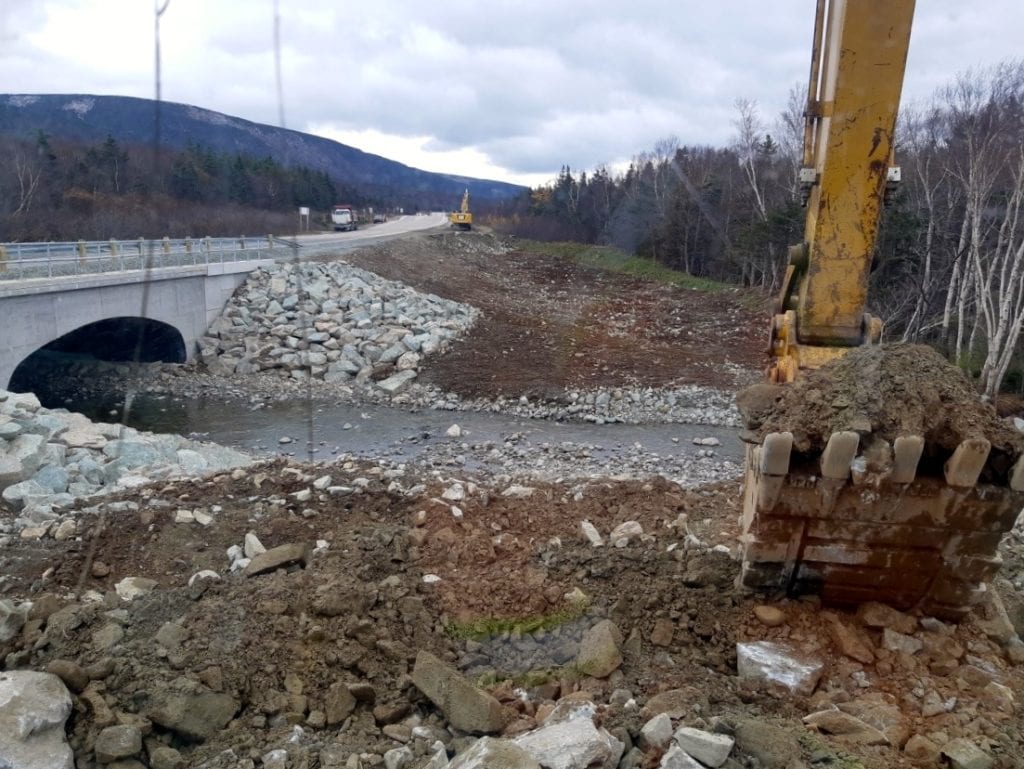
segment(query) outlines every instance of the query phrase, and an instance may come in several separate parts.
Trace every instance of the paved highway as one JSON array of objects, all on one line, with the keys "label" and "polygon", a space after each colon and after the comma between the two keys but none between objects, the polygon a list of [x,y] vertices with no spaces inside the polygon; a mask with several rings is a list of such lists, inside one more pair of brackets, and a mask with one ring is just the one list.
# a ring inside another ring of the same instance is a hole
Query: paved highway
[{"label": "paved highway", "polygon": [[329,252],[349,251],[381,241],[402,236],[414,232],[448,226],[447,214],[441,213],[432,213],[425,215],[416,215],[400,216],[383,223],[366,226],[356,231],[301,235],[296,238],[302,245],[302,258]]}]

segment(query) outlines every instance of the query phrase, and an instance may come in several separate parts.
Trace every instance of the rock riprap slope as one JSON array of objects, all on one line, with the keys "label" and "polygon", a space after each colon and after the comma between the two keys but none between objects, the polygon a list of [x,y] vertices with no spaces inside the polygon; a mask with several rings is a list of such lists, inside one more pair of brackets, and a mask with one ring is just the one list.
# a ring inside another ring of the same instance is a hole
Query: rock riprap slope
[{"label": "rock riprap slope", "polygon": [[439,351],[470,327],[480,313],[474,308],[417,291],[340,261],[297,265],[283,264],[255,271],[231,299],[221,316],[200,341],[200,358],[213,374],[243,374],[275,370],[285,377],[300,380],[310,377],[331,382],[373,383],[391,393],[400,391],[416,377],[423,358]]}]

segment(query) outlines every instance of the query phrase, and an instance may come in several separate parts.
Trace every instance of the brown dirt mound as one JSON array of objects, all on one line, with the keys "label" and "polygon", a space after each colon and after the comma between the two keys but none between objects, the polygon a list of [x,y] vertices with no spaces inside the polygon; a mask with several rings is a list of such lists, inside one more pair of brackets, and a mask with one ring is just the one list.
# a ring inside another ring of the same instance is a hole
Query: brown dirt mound
[{"label": "brown dirt mound", "polygon": [[1015,457],[1024,451],[1024,436],[1000,420],[993,405],[983,402],[967,377],[932,348],[921,345],[899,344],[859,348],[790,385],[780,388],[781,395],[762,413],[757,429],[761,435],[788,430],[794,434],[794,449],[801,453],[820,452],[834,431],[851,430],[889,441],[904,435],[923,435],[929,451],[951,452],[964,439],[985,437],[993,444],[993,454]]}]

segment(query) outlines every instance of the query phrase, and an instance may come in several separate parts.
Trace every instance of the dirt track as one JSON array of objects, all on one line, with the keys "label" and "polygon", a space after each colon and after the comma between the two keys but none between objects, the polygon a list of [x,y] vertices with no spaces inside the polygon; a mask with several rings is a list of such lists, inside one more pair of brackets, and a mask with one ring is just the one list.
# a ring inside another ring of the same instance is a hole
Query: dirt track
[{"label": "dirt track", "polygon": [[[20,636],[1,648],[9,667],[44,669],[55,660],[70,661],[95,673],[68,726],[77,756],[90,768],[96,734],[113,719],[138,724],[155,742],[178,749],[189,767],[273,766],[267,750],[287,750],[287,767],[382,766],[384,752],[408,744],[422,767],[430,741],[410,736],[422,726],[453,750],[467,743],[408,679],[417,650],[431,651],[494,690],[512,718],[509,734],[534,728],[546,704],[572,694],[599,702],[603,725],[632,741],[650,715],[624,705],[623,689],[641,706],[661,691],[678,690],[685,701],[673,723],[736,733],[741,738],[727,767],[910,767],[914,763],[898,748],[911,733],[934,740],[967,736],[1008,769],[1024,747],[1018,709],[1004,710],[982,686],[996,680],[1024,699],[1024,667],[1011,665],[975,621],[950,629],[941,654],[899,655],[883,647],[881,630],[866,632],[877,662],[859,664],[838,653],[816,603],[746,595],[734,589],[741,490],[738,481],[687,491],[659,479],[541,484],[527,475],[474,477],[454,467],[422,477],[412,468],[340,461],[313,467],[276,462],[211,478],[156,484],[80,512],[77,535],[67,540],[9,541],[4,550],[3,596],[33,599],[41,608]],[[692,383],[734,388],[758,370],[763,320],[750,308],[761,298],[671,289],[513,250],[497,259],[491,248],[474,248],[474,238],[444,234],[384,246],[346,258],[383,275],[482,308],[485,321],[423,376],[466,395],[545,393],[582,385]],[[827,670],[814,698],[767,693],[736,677],[736,641],[766,639],[793,643],[823,656]],[[197,742],[151,722],[160,702],[178,692],[226,693],[234,706],[226,727]],[[811,732],[799,719],[813,710],[870,705],[894,731],[896,747],[860,744]],[[252,577],[229,575],[227,551],[251,530],[267,548],[296,542],[317,548],[306,564]],[[570,667],[583,630],[604,617],[614,621],[623,634],[623,667],[603,679],[581,676]],[[580,530],[587,519],[605,536],[618,524],[636,520],[645,534],[622,547],[591,547]],[[323,722],[339,682],[357,692],[355,708],[340,724]],[[131,576],[155,579],[156,590],[127,603],[112,591],[121,579]],[[1018,535],[1004,550],[1009,578],[1024,579],[1024,543]],[[753,607],[765,599],[784,612],[785,623],[769,628],[754,618]],[[924,717],[921,701],[932,694],[956,707]],[[175,522],[181,510],[206,512],[213,523]],[[188,586],[190,576],[210,568],[224,578]],[[329,493],[313,482],[326,475],[343,491]],[[653,749],[638,766],[657,767],[661,752]]]}]

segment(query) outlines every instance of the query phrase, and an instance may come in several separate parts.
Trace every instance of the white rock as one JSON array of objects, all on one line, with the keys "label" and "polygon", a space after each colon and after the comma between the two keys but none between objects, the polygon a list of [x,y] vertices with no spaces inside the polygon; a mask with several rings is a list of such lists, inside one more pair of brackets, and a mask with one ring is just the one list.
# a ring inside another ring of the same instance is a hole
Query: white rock
[{"label": "white rock", "polygon": [[213,516],[205,512],[197,510],[193,512],[193,516],[196,522],[204,526],[208,526],[212,524],[214,520]]},{"label": "white rock", "polygon": [[583,534],[593,547],[600,547],[604,546],[604,541],[600,533],[594,525],[588,520],[582,520],[580,526]]},{"label": "white rock", "polygon": [[465,497],[465,490],[461,483],[457,483],[445,489],[445,490],[442,494],[442,498],[449,501],[462,501]]},{"label": "white rock", "polygon": [[403,769],[410,765],[414,757],[412,750],[406,746],[393,749],[384,753],[384,761],[385,769]]},{"label": "white rock", "polygon": [[737,667],[739,676],[780,686],[793,693],[811,696],[820,679],[824,668],[824,662],[818,658],[787,645],[770,642],[737,643]]},{"label": "white rock", "polygon": [[435,584],[441,581],[443,579],[435,574],[429,573],[423,575],[422,581],[427,584]]},{"label": "white rock", "polygon": [[698,762],[687,754],[680,748],[674,743],[663,756],[658,769],[705,769]]},{"label": "white rock", "polygon": [[[546,769],[579,769],[593,765],[616,767],[624,750],[624,745],[604,729],[598,729],[593,722],[593,704],[588,708],[574,708],[567,716],[567,720],[551,723],[552,717],[548,719],[543,727],[516,737],[512,741],[527,752]],[[576,703],[581,705],[590,703]]]},{"label": "white rock", "polygon": [[74,757],[65,737],[64,724],[72,709],[71,697],[61,680],[53,674],[21,670],[0,672],[0,766],[15,769],[74,769]]},{"label": "white rock", "polygon": [[243,550],[244,556],[250,559],[266,551],[265,547],[254,532],[250,531],[244,536]]},{"label": "white rock", "polygon": [[734,739],[725,735],[717,734],[689,727],[682,727],[675,732],[673,739],[686,753],[712,769],[719,767],[728,759],[734,744]]},{"label": "white rock", "polygon": [[439,764],[437,769],[442,769],[446,766],[450,769],[542,769],[539,763],[525,750],[510,740],[485,737],[476,742],[467,750],[460,754],[450,763]]},{"label": "white rock", "polygon": [[462,509],[457,506],[453,505],[451,507],[451,513],[454,518],[461,520],[464,516]]},{"label": "white rock", "polygon": [[316,489],[321,490],[327,489],[331,485],[332,481],[332,477],[329,475],[325,475],[316,479],[313,483],[313,485]]},{"label": "white rock", "polygon": [[446,436],[455,438],[462,437],[463,433],[462,428],[457,424],[452,424],[446,431]]},{"label": "white rock", "polygon": [[149,593],[157,586],[157,581],[142,577],[127,577],[115,584],[115,591],[120,598],[125,601],[131,601],[140,596]]},{"label": "white rock", "polygon": [[621,548],[627,546],[631,541],[640,537],[644,534],[641,524],[636,521],[626,521],[613,529],[609,536],[609,542],[615,547]]},{"label": "white rock", "polygon": [[193,511],[185,509],[176,510],[174,522],[177,523],[191,523],[195,521],[195,517]]},{"label": "white rock", "polygon": [[201,570],[190,577],[188,581],[188,586],[192,586],[197,581],[203,579],[208,579],[217,580],[221,579],[220,575],[216,572],[212,570]]},{"label": "white rock", "polygon": [[63,541],[70,539],[76,535],[77,531],[77,525],[75,521],[70,519],[68,519],[61,522],[54,531],[53,534],[54,540]]},{"label": "white rock", "polygon": [[639,746],[646,751],[653,749],[664,750],[672,740],[673,732],[673,726],[670,716],[665,712],[649,720],[641,729],[639,740]]},{"label": "white rock", "polygon": [[502,493],[502,496],[521,499],[530,497],[535,493],[535,488],[531,487],[513,484],[505,489]]}]

